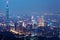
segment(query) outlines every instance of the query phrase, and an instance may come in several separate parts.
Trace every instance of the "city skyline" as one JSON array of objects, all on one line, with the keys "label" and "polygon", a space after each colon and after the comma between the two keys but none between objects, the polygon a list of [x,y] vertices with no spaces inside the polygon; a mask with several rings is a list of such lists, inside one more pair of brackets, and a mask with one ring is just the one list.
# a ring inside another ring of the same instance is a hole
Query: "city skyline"
[{"label": "city skyline", "polygon": [[[13,16],[21,15],[25,14],[26,15],[30,15],[28,14],[32,15],[36,15],[43,14],[45,12],[59,12],[60,10],[60,5],[59,7],[60,1],[60,0],[48,0],[50,1],[46,0],[42,1],[44,0],[28,0],[30,1],[26,0],[8,0],[9,2],[8,6],[9,4],[9,14]],[[6,9],[6,0],[0,0],[0,12],[1,12],[5,13]]]}]

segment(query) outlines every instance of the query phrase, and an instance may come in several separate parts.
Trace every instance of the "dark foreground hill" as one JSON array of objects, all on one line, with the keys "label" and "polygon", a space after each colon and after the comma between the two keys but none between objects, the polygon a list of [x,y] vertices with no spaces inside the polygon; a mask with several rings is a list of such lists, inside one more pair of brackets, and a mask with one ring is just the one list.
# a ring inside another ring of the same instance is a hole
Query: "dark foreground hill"
[{"label": "dark foreground hill", "polygon": [[[5,31],[6,32],[0,32],[0,40],[30,40],[30,37],[29,37],[23,38],[25,37],[20,38],[16,38],[15,36],[16,35],[9,32]],[[39,37],[36,36],[35,40],[60,40],[60,39],[56,37],[48,38],[39,36]],[[32,37],[32,39],[33,39],[33,38]]]}]

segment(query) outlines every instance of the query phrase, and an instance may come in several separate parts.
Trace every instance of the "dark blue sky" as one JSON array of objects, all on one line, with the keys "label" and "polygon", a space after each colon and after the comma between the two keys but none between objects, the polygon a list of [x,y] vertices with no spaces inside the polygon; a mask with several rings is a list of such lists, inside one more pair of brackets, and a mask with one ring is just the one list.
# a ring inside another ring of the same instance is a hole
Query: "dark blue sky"
[{"label": "dark blue sky", "polygon": [[[9,11],[10,15],[14,15],[12,16],[17,15],[30,14],[30,15],[35,14],[36,15],[37,14],[41,14],[41,12],[54,12],[58,11],[59,13],[60,9],[60,0],[9,0]],[[5,0],[0,0],[0,12],[5,12],[5,7],[6,3],[5,5]]]}]

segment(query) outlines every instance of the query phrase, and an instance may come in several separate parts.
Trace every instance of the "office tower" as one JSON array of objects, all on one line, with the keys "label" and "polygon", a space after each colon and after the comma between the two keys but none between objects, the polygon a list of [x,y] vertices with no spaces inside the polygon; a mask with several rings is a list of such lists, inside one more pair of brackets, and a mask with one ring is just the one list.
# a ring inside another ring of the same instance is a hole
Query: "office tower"
[{"label": "office tower", "polygon": [[38,27],[44,27],[44,20],[42,16],[41,19],[38,15],[37,23]]},{"label": "office tower", "polygon": [[15,25],[12,20],[11,22],[10,20],[9,26],[9,30],[15,30]]},{"label": "office tower", "polygon": [[33,30],[35,27],[34,28],[35,19],[34,21],[34,16],[31,17],[32,25]]}]

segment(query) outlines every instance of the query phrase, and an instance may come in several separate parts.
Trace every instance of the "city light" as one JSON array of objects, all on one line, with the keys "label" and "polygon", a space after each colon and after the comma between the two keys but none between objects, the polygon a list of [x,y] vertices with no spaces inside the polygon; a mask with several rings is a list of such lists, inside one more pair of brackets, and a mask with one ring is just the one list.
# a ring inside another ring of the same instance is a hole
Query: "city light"
[{"label": "city light", "polygon": [[[4,3],[1,1],[2,6],[1,4],[0,7],[1,8],[0,11],[0,40],[42,40],[42,39],[46,40],[50,39],[51,40],[55,40],[56,37],[58,39],[56,40],[60,39],[60,12],[55,12],[60,10],[59,9],[59,8],[60,6],[58,5],[59,6],[57,9],[56,3],[55,0],[52,4],[50,1],[45,2],[47,1],[41,2],[37,0],[36,2],[36,0],[34,1],[32,0],[21,2],[23,0],[18,0],[20,1],[16,0],[18,1],[14,0],[14,1],[8,0],[3,1],[6,3]],[[11,3],[9,2],[11,1]]]}]

